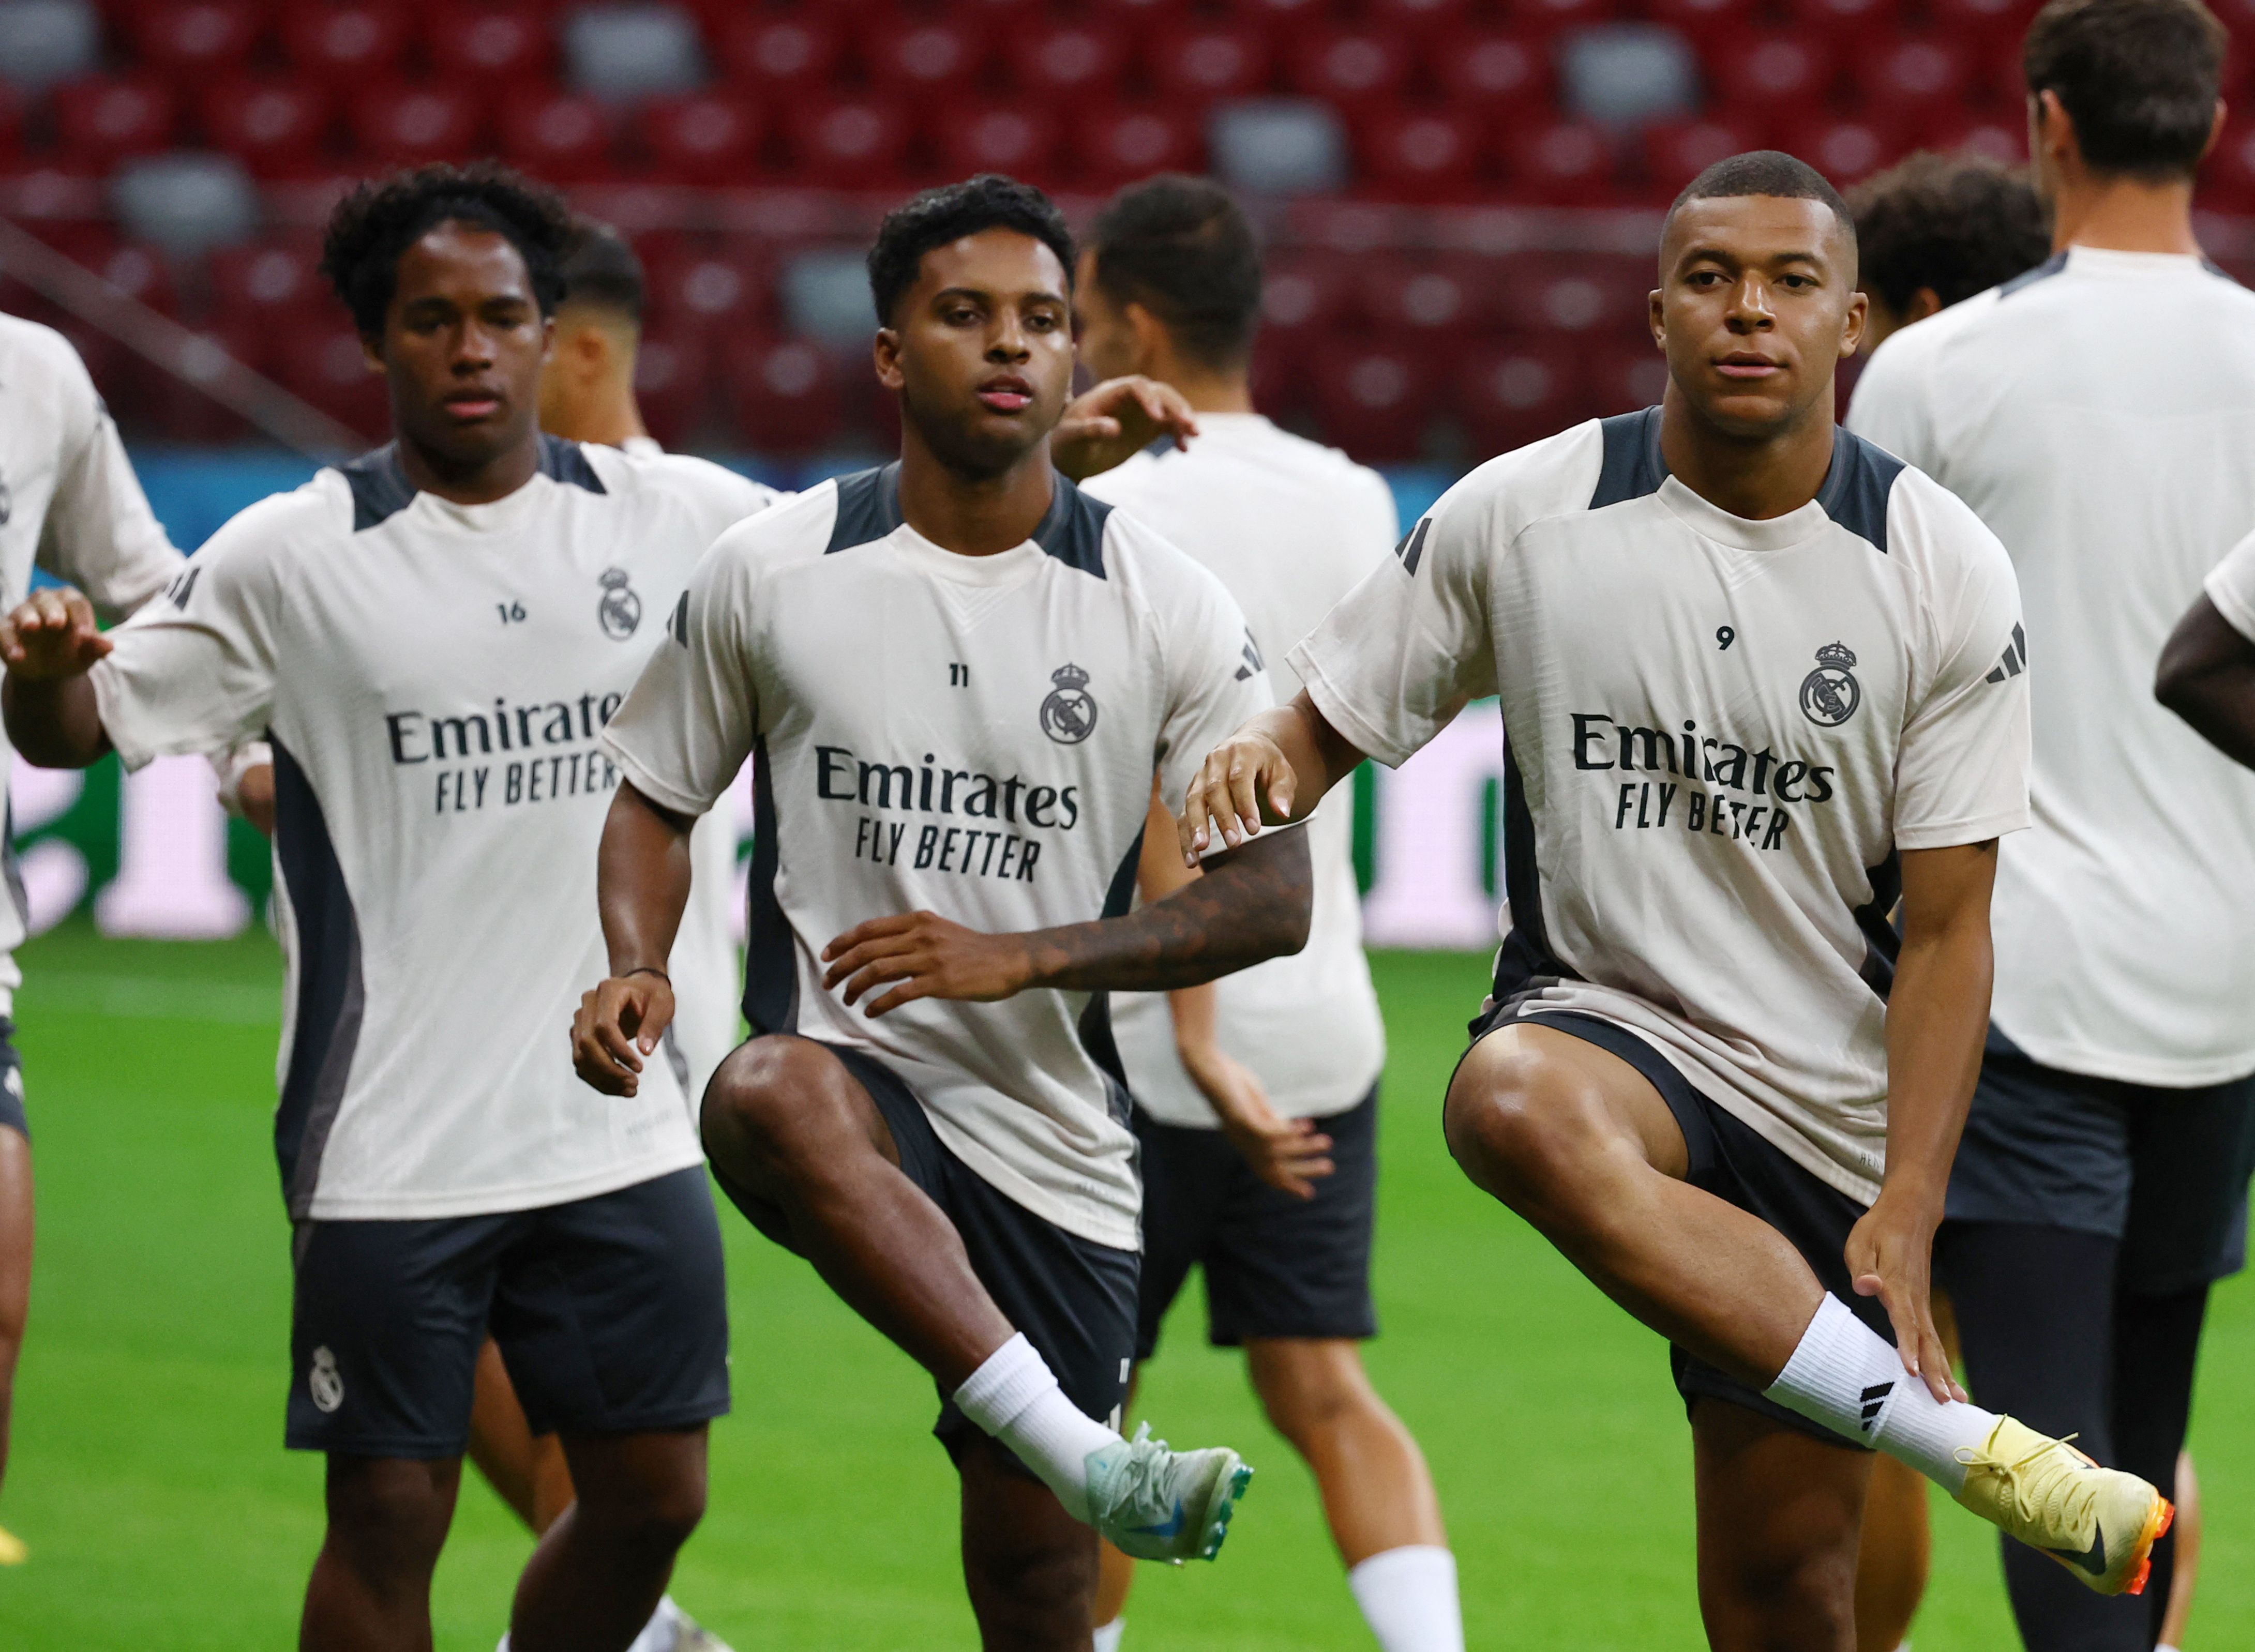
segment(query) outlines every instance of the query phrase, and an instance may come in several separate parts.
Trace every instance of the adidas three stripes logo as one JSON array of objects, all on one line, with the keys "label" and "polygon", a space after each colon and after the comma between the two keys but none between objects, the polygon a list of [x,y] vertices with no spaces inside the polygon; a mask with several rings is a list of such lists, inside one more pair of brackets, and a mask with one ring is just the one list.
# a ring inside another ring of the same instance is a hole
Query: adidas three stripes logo
[{"label": "adidas three stripes logo", "polygon": [[1861,1413],[1862,1432],[1867,1434],[1871,1432],[1894,1385],[1893,1382],[1869,1386],[1861,1392]]}]

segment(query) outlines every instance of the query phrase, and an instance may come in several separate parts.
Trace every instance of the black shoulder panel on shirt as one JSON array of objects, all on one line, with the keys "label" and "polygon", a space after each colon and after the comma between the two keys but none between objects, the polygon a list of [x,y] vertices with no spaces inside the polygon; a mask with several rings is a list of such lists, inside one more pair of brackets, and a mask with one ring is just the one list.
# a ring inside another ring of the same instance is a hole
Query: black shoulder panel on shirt
[{"label": "black shoulder panel on shirt", "polygon": [[376,527],[411,503],[416,491],[405,475],[395,442],[338,466],[351,492],[355,508],[353,530],[355,534]]},{"label": "black shoulder panel on shirt", "polygon": [[2042,279],[2062,273],[2067,265],[2067,253],[2063,250],[2055,254],[2040,265],[2001,284],[1998,289],[2000,298],[2008,298]]},{"label": "black shoulder panel on shirt", "polygon": [[306,1220],[318,1185],[327,1138],[338,1116],[354,1060],[364,1012],[361,942],[355,909],[318,796],[297,759],[269,730],[272,751],[276,820],[275,852],[296,928],[298,990],[291,1055],[275,1116],[275,1142],[289,1213],[295,1221]]},{"label": "black shoulder panel on shirt", "polygon": [[1884,554],[1888,550],[1886,524],[1888,500],[1897,477],[1906,468],[1903,461],[1841,427],[1835,432],[1835,453],[1816,499],[1835,523],[1863,538]]},{"label": "black shoulder panel on shirt", "polygon": [[825,551],[826,555],[882,539],[901,525],[903,520],[899,502],[899,463],[895,462],[836,479],[837,506],[832,535]]},{"label": "black shoulder panel on shirt", "polygon": [[539,472],[555,481],[580,486],[600,495],[608,492],[580,444],[544,432],[540,432]]},{"label": "black shoulder panel on shirt", "polygon": [[1053,475],[1054,493],[1051,505],[1032,537],[1050,556],[1100,579],[1106,578],[1102,552],[1103,528],[1113,507],[1085,494],[1061,473]]},{"label": "black shoulder panel on shirt", "polygon": [[1600,421],[1604,448],[1600,476],[1589,504],[1593,511],[1656,493],[1668,473],[1659,447],[1661,410],[1656,406],[1634,413],[1607,417]]}]

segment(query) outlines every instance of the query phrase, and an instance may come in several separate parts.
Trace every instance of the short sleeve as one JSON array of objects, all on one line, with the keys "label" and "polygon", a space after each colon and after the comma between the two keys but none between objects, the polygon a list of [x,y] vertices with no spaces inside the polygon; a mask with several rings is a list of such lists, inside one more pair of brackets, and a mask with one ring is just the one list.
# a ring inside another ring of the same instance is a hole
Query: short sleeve
[{"label": "short sleeve", "polygon": [[1162,800],[1170,807],[1179,807],[1205,758],[1257,713],[1275,704],[1265,662],[1238,605],[1219,580],[1183,554],[1173,553],[1170,559],[1186,583],[1185,600],[1169,604],[1167,611],[1179,617],[1169,620],[1161,644],[1166,664],[1166,699],[1156,758]]},{"label": "short sleeve", "polygon": [[2244,638],[2255,642],[2255,533],[2240,541],[2209,573],[2203,583],[2204,592],[2223,618]]},{"label": "short sleeve", "polygon": [[734,548],[733,529],[702,558],[667,625],[667,633],[625,701],[605,728],[601,741],[635,788],[663,808],[692,816],[704,815],[732,783],[751,751],[757,731],[757,701],[751,665],[754,570]]},{"label": "short sleeve", "polygon": [[1932,559],[1939,570],[1929,600],[1930,632],[1939,661],[1921,701],[1909,713],[1897,748],[1894,841],[1900,850],[1916,850],[1981,842],[2029,826],[2028,788],[2031,752],[2027,648],[2016,578],[2006,550],[1967,509],[1928,483],[1936,496],[1918,531],[1949,536],[1953,542]]},{"label": "short sleeve", "polygon": [[225,525],[197,556],[180,569],[163,592],[109,634],[114,650],[90,672],[102,724],[128,769],[138,768],[158,755],[207,752],[243,744],[262,733],[272,715],[275,685],[274,622],[280,610],[274,542],[304,511],[296,494],[256,505]]},{"label": "short sleeve", "polygon": [[1459,484],[1408,530],[1391,556],[1383,558],[1288,657],[1326,721],[1358,749],[1395,767],[1441,732],[1468,700],[1495,692],[1495,665],[1487,592],[1490,559],[1500,542],[1500,505],[1492,486],[1476,489]]},{"label": "short sleeve", "polygon": [[103,620],[115,621],[138,608],[177,575],[184,560],[153,514],[111,420],[76,354],[63,346],[62,444],[56,490],[42,526],[36,559],[42,570],[84,592]]}]

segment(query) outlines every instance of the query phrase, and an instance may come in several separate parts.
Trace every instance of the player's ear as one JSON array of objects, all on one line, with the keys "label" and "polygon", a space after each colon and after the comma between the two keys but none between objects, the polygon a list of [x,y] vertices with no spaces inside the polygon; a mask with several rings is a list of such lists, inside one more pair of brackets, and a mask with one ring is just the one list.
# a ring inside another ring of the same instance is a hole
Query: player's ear
[{"label": "player's ear", "polygon": [[383,354],[381,339],[362,333],[359,338],[362,348],[364,363],[372,374],[381,376],[387,371]]},{"label": "player's ear", "polygon": [[1171,352],[1171,338],[1164,324],[1140,302],[1130,301],[1124,312],[1136,340],[1136,358],[1133,370],[1149,376],[1165,377],[1156,368]]},{"label": "player's ear", "polygon": [[1648,325],[1654,341],[1664,353],[1667,347],[1664,311],[1664,294],[1661,289],[1655,288],[1648,294]]},{"label": "player's ear", "polygon": [[1868,320],[1869,301],[1865,292],[1858,290],[1851,292],[1844,317],[1838,354],[1840,359],[1844,360],[1856,354],[1861,344]]},{"label": "player's ear", "polygon": [[900,366],[901,336],[896,329],[887,326],[879,328],[873,344],[873,361],[877,379],[888,389],[899,390],[905,380]]}]

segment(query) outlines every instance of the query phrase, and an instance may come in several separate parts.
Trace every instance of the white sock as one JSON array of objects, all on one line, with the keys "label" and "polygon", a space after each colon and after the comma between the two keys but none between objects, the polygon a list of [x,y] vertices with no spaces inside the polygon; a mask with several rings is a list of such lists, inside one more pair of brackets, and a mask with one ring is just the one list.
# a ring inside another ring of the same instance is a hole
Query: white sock
[{"label": "white sock", "polygon": [[1465,1645],[1458,1595],[1457,1564],[1450,1549],[1435,1545],[1407,1545],[1373,1555],[1349,1570],[1347,1582],[1382,1652],[1462,1652]]},{"label": "white sock", "polygon": [[1124,1631],[1124,1615],[1095,1628],[1092,1633],[1093,1652],[1119,1652]]},{"label": "white sock", "polygon": [[1908,1375],[1896,1349],[1860,1321],[1844,1303],[1828,1293],[1767,1397],[1850,1438],[1885,1452],[1955,1494],[1963,1488],[1967,1469],[1955,1453],[1984,1446],[1999,1418],[1970,1403],[1935,1401],[1921,1379]]},{"label": "white sock", "polygon": [[953,1395],[954,1403],[973,1424],[1008,1446],[1054,1491],[1071,1516],[1085,1522],[1088,1519],[1085,1458],[1092,1452],[1120,1441],[1120,1434],[1086,1416],[1064,1395],[1045,1362],[1022,1334],[1017,1334],[987,1359]]}]

